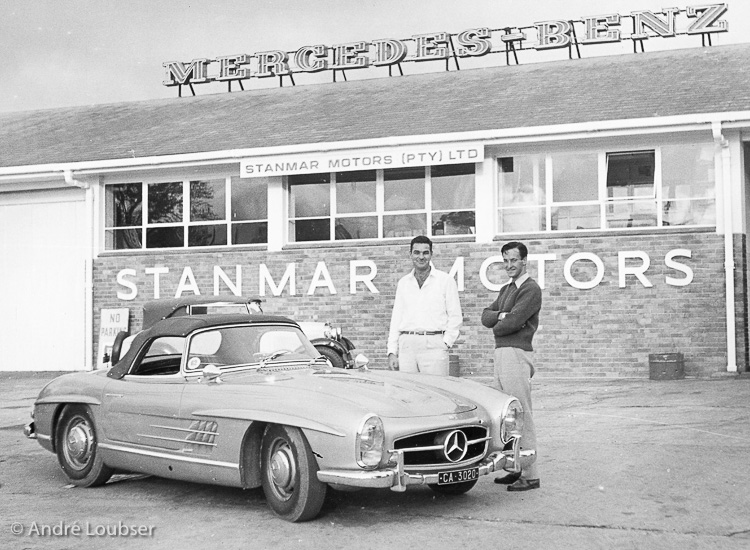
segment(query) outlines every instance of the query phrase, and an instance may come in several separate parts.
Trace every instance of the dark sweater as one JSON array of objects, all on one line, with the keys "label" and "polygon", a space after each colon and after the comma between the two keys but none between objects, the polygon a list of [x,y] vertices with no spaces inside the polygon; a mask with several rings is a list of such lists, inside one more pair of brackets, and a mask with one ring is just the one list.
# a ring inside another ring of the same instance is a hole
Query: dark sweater
[{"label": "dark sweater", "polygon": [[[483,310],[481,321],[484,326],[493,330],[496,348],[507,347],[513,347],[528,351],[533,351],[532,340],[539,323],[539,314],[542,303],[541,289],[533,279],[527,278],[516,291],[515,281],[505,285],[499,292],[497,299],[488,307]],[[498,319],[498,312],[506,312],[507,314],[502,321]]]}]

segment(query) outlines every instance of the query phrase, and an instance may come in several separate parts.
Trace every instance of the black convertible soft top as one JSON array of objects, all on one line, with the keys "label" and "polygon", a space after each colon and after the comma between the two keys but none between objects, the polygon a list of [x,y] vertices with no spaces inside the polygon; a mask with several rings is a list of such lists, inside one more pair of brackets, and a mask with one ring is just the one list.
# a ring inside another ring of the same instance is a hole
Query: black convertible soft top
[{"label": "black convertible soft top", "polygon": [[210,304],[259,304],[263,301],[260,297],[225,296],[215,296],[189,295],[187,296],[171,299],[163,299],[146,302],[143,306],[143,329],[149,328],[160,320],[178,316],[185,315],[188,306]]},{"label": "black convertible soft top", "polygon": [[250,324],[282,324],[298,326],[296,322],[284,317],[261,314],[213,314],[209,315],[200,315],[182,316],[164,319],[157,322],[151,327],[136,334],[126,354],[114,365],[108,370],[107,377],[121,379],[126,373],[144,343],[157,337],[168,336],[184,337],[196,330],[206,328],[225,325]]}]

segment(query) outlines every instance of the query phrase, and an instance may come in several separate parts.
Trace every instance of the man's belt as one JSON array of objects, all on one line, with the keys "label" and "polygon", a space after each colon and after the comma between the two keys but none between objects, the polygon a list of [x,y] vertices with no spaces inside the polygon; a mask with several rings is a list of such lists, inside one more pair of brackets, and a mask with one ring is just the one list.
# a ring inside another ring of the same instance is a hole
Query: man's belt
[{"label": "man's belt", "polygon": [[413,335],[440,335],[444,334],[445,331],[400,331],[400,334]]}]

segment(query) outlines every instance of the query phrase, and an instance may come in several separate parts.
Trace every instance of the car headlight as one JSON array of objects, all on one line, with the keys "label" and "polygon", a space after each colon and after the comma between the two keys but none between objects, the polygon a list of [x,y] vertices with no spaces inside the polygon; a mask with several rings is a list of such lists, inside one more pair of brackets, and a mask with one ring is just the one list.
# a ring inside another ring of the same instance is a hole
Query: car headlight
[{"label": "car headlight", "polygon": [[380,463],[383,455],[384,437],[384,430],[382,421],[378,416],[373,414],[366,417],[357,433],[356,442],[356,455],[357,463],[363,468],[371,469],[377,467]]},{"label": "car headlight", "polygon": [[506,404],[501,420],[501,439],[503,443],[508,443],[514,437],[520,437],[522,433],[524,424],[524,413],[523,408],[518,400],[513,399]]}]

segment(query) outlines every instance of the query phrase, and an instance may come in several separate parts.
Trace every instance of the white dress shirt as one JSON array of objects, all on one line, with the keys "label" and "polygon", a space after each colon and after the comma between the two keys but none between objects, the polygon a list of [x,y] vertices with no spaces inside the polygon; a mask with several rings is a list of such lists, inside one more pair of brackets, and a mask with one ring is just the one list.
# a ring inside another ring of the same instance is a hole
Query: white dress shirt
[{"label": "white dress shirt", "polygon": [[463,319],[456,283],[450,275],[433,267],[421,288],[417,281],[414,270],[399,280],[396,291],[387,346],[387,354],[398,354],[398,339],[401,332],[408,331],[444,331],[443,340],[447,347],[451,347],[458,338]]}]

